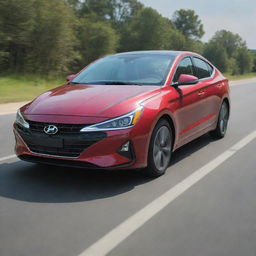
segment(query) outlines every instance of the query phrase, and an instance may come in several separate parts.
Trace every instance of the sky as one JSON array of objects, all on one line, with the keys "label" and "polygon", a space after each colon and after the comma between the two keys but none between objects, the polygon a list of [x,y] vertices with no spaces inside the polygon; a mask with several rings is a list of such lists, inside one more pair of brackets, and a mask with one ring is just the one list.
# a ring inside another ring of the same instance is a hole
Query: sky
[{"label": "sky", "polygon": [[204,41],[208,41],[214,34],[218,30],[225,29],[230,31],[234,33],[238,33],[247,43],[248,48],[252,49],[256,49],[256,0],[140,0],[145,6],[149,6],[159,11],[164,17],[172,18],[174,11],[180,9],[193,9],[201,20],[204,26],[205,34],[202,39]]}]

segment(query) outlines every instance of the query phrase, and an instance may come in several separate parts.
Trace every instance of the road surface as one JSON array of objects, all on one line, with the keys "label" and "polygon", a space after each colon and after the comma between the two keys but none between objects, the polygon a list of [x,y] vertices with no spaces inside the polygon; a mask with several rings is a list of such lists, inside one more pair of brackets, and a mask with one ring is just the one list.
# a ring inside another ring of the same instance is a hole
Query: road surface
[{"label": "road surface", "polygon": [[172,164],[165,175],[157,179],[146,178],[135,171],[89,171],[58,167],[45,167],[20,161],[13,156],[14,139],[12,133],[12,124],[15,114],[0,115],[0,256],[7,256],[74,256],[99,256],[103,255],[116,256],[212,256],[256,256],[256,250],[256,100],[256,82],[243,82],[231,87],[232,111],[227,136],[222,140],[215,141],[206,135],[181,148],[173,154]]}]

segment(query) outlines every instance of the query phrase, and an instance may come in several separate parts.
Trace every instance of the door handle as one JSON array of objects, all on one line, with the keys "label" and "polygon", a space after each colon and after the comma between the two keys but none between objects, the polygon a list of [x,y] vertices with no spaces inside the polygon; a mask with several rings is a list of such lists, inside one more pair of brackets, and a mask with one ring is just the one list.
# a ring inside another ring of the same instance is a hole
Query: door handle
[{"label": "door handle", "polygon": [[200,96],[202,96],[206,93],[203,91],[199,91],[198,94]]},{"label": "door handle", "polygon": [[219,88],[222,88],[225,84],[226,83],[222,82],[220,84],[219,82],[216,86]]}]

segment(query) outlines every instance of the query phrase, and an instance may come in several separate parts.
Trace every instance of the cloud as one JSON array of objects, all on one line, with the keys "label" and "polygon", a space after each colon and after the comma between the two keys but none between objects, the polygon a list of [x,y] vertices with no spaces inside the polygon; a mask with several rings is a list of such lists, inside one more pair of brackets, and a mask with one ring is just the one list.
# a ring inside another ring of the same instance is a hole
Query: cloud
[{"label": "cloud", "polygon": [[254,31],[255,27],[253,19],[249,17],[241,22],[241,20],[233,17],[227,17],[229,16],[224,17],[219,15],[220,16],[214,17],[210,16],[202,18],[202,21],[204,24],[205,31],[207,31],[203,39],[204,41],[208,41],[214,34],[217,30],[225,29],[239,34],[245,41],[246,39],[247,45],[251,48],[256,48],[256,41],[255,34],[251,32]]}]

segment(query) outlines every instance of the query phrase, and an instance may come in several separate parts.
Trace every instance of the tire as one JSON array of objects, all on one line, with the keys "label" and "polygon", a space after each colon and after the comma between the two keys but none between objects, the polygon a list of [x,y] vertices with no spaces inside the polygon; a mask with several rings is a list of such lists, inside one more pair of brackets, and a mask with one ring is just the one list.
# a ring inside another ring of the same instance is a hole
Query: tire
[{"label": "tire", "polygon": [[229,116],[229,107],[227,102],[225,101],[224,101],[221,106],[218,118],[217,126],[216,129],[210,132],[211,137],[212,137],[215,139],[220,139],[224,137],[226,133],[228,124]]},{"label": "tire", "polygon": [[148,153],[148,163],[147,168],[143,169],[143,173],[147,176],[154,177],[158,177],[164,174],[170,163],[172,152],[172,147],[173,135],[172,130],[168,121],[164,119],[160,119],[160,120],[157,124],[154,129],[151,137],[150,142]]}]

